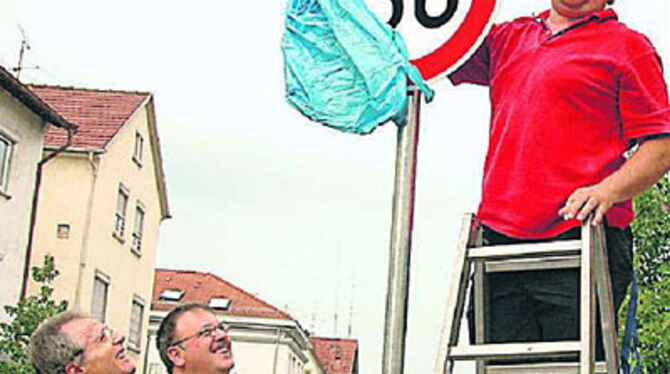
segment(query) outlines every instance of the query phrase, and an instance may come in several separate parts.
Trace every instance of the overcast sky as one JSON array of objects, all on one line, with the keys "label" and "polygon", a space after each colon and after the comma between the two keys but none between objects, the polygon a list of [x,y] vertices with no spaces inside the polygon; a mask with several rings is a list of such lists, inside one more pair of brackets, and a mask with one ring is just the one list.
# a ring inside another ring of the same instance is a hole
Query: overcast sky
[{"label": "overcast sky", "polygon": [[[343,134],[308,121],[284,101],[283,68],[280,45],[283,28],[284,0],[171,2],[155,0],[92,1],[88,0],[0,0],[0,64],[6,68],[16,66],[21,39],[18,24],[24,29],[31,47],[23,66],[40,68],[24,70],[22,81],[91,88],[151,91],[155,96],[157,118],[167,177],[169,199],[174,218],[162,224],[157,266],[213,272],[294,315],[303,326],[322,336],[346,336],[351,322],[352,336],[360,341],[360,373],[380,374],[396,131],[393,124],[383,126],[368,137]],[[453,88],[444,80],[433,85],[437,92],[434,102],[423,109],[420,137],[406,368],[406,373],[425,373],[432,370],[444,306],[451,256],[463,212],[476,210],[482,166],[487,140],[488,103],[486,90],[472,87]],[[649,36],[664,59],[670,60],[670,6],[667,0],[620,0],[615,6],[622,20]],[[502,0],[496,19],[505,20],[549,7],[549,0]]]}]

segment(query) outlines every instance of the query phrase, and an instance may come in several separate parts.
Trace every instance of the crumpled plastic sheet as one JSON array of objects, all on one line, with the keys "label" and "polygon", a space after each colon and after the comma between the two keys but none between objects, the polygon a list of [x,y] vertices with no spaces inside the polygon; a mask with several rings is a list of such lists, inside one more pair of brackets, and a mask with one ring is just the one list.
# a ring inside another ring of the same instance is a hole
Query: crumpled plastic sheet
[{"label": "crumpled plastic sheet", "polygon": [[372,132],[376,127],[390,120],[401,126],[407,119],[408,94],[408,80],[423,92],[427,102],[433,98],[433,91],[428,87],[417,69],[409,61],[406,47],[401,35],[381,21],[370,11],[362,0],[288,0],[282,48],[285,64],[286,97],[288,102],[312,120],[348,133],[365,134]]}]

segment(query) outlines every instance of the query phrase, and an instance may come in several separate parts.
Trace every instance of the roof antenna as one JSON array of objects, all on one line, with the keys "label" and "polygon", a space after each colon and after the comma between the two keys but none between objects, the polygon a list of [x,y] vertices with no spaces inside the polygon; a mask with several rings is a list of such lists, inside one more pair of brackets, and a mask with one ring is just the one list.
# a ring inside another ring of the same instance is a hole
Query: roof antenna
[{"label": "roof antenna", "polygon": [[312,311],[311,318],[310,330],[313,336],[314,333],[315,335],[316,325],[316,312],[314,311]]},{"label": "roof antenna", "polygon": [[39,66],[23,67],[23,59],[25,51],[32,49],[29,44],[28,39],[24,30],[20,25],[18,25],[21,35],[22,39],[21,44],[19,55],[18,63],[16,67],[12,68],[13,71],[16,72],[16,79],[19,80],[20,78],[21,71],[28,68],[39,69]]},{"label": "roof antenna", "polygon": [[348,338],[351,338],[352,334],[352,330],[353,310],[353,301],[354,297],[355,281],[355,269],[352,277],[351,288],[350,300],[349,311],[349,318],[347,332]]},{"label": "roof antenna", "polygon": [[339,237],[336,237],[336,268],[338,272],[335,294],[335,306],[334,319],[333,332],[333,336],[338,336],[338,318],[339,302],[340,282],[341,278],[339,275],[341,268],[341,250],[340,241]]}]

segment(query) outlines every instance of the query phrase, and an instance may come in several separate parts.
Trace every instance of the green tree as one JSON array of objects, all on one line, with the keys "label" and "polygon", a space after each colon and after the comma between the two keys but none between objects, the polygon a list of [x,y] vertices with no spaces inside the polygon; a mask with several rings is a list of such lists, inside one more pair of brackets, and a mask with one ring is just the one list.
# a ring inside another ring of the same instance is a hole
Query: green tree
[{"label": "green tree", "polygon": [[33,332],[42,321],[57,313],[64,311],[67,307],[67,301],[56,302],[52,300],[53,288],[51,284],[59,274],[55,267],[53,256],[47,255],[41,267],[34,266],[31,270],[32,278],[39,286],[39,293],[20,300],[15,306],[7,305],[4,308],[9,317],[9,322],[0,324],[0,363],[0,374],[36,374],[28,359],[28,345],[30,337]]},{"label": "green tree", "polygon": [[661,181],[644,193],[635,198],[635,204],[637,217],[633,225],[635,253],[634,263],[637,274],[639,290],[639,300],[637,317],[640,340],[640,348],[643,365],[643,372],[649,374],[670,373],[670,262],[670,183],[667,174]]}]

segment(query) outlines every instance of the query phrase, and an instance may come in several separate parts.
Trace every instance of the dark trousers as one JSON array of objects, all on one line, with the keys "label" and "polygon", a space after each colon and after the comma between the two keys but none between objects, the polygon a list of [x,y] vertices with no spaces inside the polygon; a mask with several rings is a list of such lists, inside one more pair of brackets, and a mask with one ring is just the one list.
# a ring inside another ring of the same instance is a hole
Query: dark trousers
[{"label": "dark trousers", "polygon": [[[579,340],[579,309],[580,275],[579,269],[560,269],[561,270],[493,273],[486,275],[488,292],[486,304],[490,307],[486,317],[487,343],[547,341]],[[630,228],[606,227],[606,238],[615,312],[620,308],[632,278],[632,232]],[[483,245],[512,244],[532,241],[509,237],[483,226]],[[577,227],[552,238],[540,240],[535,242],[558,240],[580,239],[581,230]],[[602,361],[604,357],[600,327],[600,318],[598,314],[596,336],[596,358]],[[470,339],[474,343],[474,316],[472,292],[471,293],[468,315]]]}]

